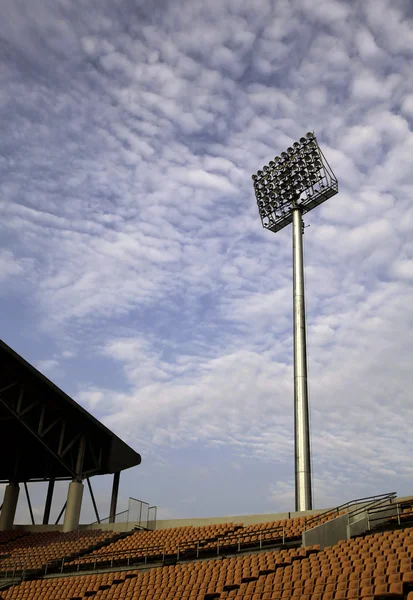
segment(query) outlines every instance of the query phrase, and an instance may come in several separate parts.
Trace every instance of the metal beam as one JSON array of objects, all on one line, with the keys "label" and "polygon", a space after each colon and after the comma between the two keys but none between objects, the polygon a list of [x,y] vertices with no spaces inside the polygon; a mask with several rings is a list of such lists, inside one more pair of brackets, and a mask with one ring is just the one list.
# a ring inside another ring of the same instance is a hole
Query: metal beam
[{"label": "metal beam", "polygon": [[[48,482],[51,478],[46,476],[42,478],[30,478],[30,482],[33,483],[38,482],[36,483],[41,483]],[[73,479],[72,477],[68,476],[66,477],[55,477],[55,481],[72,481]],[[0,479],[0,484],[8,484],[10,481],[10,479]]]},{"label": "metal beam", "polygon": [[95,450],[92,442],[89,438],[87,441],[87,447],[89,448],[88,452],[88,456],[91,457],[95,465],[97,470],[101,467],[101,446],[99,449],[99,457],[97,460]]},{"label": "metal beam", "polygon": [[[50,430],[58,424],[61,420],[60,418],[57,418],[44,430],[41,429],[38,434],[40,438],[44,437]],[[40,422],[39,424],[39,430],[40,428]]]},{"label": "metal beam", "polygon": [[21,446],[17,446],[16,449],[15,453],[15,457],[13,471],[13,479],[17,482],[19,478],[18,479],[19,468],[21,453]]},{"label": "metal beam", "polygon": [[0,393],[0,402],[14,417],[18,419],[21,423],[41,444],[56,460],[60,462],[65,469],[69,472],[72,478],[76,478],[76,474],[74,470],[55,452],[50,447],[32,428],[29,424],[25,423],[24,420],[19,418],[19,416],[13,408],[8,405]]},{"label": "metal beam", "polygon": [[50,515],[53,496],[55,482],[54,478],[49,481],[48,487],[45,504],[43,519],[43,524],[48,524],[49,522]]},{"label": "metal beam", "polygon": [[62,449],[63,451],[64,440],[66,425],[64,421],[62,421],[60,435],[58,449],[57,453],[61,458]]},{"label": "metal beam", "polygon": [[0,388],[0,393],[6,391],[11,388],[17,385],[18,385],[18,381],[16,381],[12,383],[7,385],[2,388]]},{"label": "metal beam", "polygon": [[38,427],[38,434],[41,435],[42,435],[42,433],[44,422],[45,413],[46,409],[46,405],[44,403],[41,408],[41,410]]},{"label": "metal beam", "polygon": [[118,494],[120,477],[120,472],[114,473],[112,491],[110,508],[109,521],[110,523],[114,523],[116,514]]},{"label": "metal beam", "polygon": [[80,439],[78,450],[78,454],[76,464],[75,470],[77,475],[78,475],[78,478],[82,479],[81,475],[82,475],[84,463],[84,459],[86,447],[86,439],[85,435],[82,435]]},{"label": "metal beam", "polygon": [[90,479],[88,478],[86,479],[88,486],[89,490],[93,506],[98,524],[100,524],[101,523],[100,518],[95,500],[95,499],[90,481]]},{"label": "metal beam", "polygon": [[18,397],[16,410],[16,414],[19,415],[23,401],[24,395],[24,390],[22,385],[20,385],[19,397]]},{"label": "metal beam", "polygon": [[27,483],[25,480],[24,485],[25,490],[28,506],[32,524],[35,525],[35,522],[32,507],[28,489]]},{"label": "metal beam", "polygon": [[22,410],[18,413],[18,416],[21,417],[28,412],[33,408],[39,404],[39,402],[37,401],[35,401],[27,407]]},{"label": "metal beam", "polygon": [[68,444],[64,450],[60,453],[60,456],[63,458],[67,453],[79,439],[81,435],[79,432]]},{"label": "metal beam", "polygon": [[55,524],[56,525],[58,524],[66,508],[67,502],[67,500],[64,504],[62,509],[58,516],[56,521]]}]

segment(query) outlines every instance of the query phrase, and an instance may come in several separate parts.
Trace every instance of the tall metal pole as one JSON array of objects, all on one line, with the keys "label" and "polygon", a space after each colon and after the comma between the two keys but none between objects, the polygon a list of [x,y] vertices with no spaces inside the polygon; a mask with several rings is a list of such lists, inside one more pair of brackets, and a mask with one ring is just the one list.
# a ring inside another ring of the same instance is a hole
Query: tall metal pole
[{"label": "tall metal pole", "polygon": [[338,182],[319,146],[314,132],[308,132],[306,136],[295,142],[284,152],[277,156],[256,173],[252,177],[259,214],[263,227],[275,233],[293,222],[293,267],[294,289],[294,395],[296,511],[312,510],[312,498],[308,399],[304,283],[302,235],[303,231],[302,213],[310,211],[338,193]]},{"label": "tall metal pole", "polygon": [[295,433],[295,486],[296,492],[295,505],[296,511],[312,510],[311,468],[310,451],[309,416],[307,381],[306,332],[305,315],[304,274],[303,261],[303,245],[302,241],[303,231],[302,209],[294,203],[292,207],[293,217],[293,292],[294,314],[294,411]]}]

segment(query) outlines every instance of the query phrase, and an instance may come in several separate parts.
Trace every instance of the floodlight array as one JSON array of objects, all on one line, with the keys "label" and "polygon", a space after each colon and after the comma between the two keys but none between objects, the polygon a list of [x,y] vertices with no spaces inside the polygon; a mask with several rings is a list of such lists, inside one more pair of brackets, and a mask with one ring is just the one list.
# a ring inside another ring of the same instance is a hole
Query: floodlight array
[{"label": "floodlight array", "polygon": [[292,222],[292,210],[297,206],[301,207],[303,213],[309,211],[338,192],[338,185],[337,180],[318,145],[317,139],[313,133],[309,132],[297,142],[272,160],[260,170],[252,176],[259,212],[263,227],[275,232]]}]

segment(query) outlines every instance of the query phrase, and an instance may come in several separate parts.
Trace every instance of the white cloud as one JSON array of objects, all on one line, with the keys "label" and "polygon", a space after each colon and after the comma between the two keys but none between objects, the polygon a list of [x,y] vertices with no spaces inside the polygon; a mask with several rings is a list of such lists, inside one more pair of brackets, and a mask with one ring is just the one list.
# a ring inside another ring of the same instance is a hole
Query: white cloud
[{"label": "white cloud", "polygon": [[33,363],[36,368],[42,373],[47,375],[54,372],[59,365],[58,361],[54,359],[43,359],[45,360],[40,360],[36,361]]},{"label": "white cloud", "polygon": [[357,46],[359,52],[362,59],[366,61],[382,57],[382,54],[371,32],[367,28],[363,27],[357,33],[355,39]]},{"label": "white cloud", "polygon": [[[214,499],[227,497],[226,513],[293,508],[291,228],[275,235],[261,229],[249,175],[307,131],[313,129],[338,178],[340,193],[305,218],[306,283],[316,503],[327,506],[351,495],[370,493],[395,485],[407,492],[411,445],[406,427],[411,409],[411,370],[407,358],[411,353],[413,224],[411,159],[413,147],[412,19],[402,2],[368,1],[359,6],[336,0],[186,2],[139,13],[139,23],[122,0],[116,6],[108,1],[75,8],[68,0],[57,3],[38,0],[27,6],[10,4],[0,26],[5,51],[0,90],[0,113],[4,127],[0,167],[2,313],[7,340],[39,358],[35,364],[52,373],[55,380],[143,454],[142,489],[159,504],[168,496],[164,514],[178,514],[182,509],[166,483],[171,477],[180,482],[183,497],[196,499],[185,510],[219,511]],[[254,481],[243,493],[241,484]]]},{"label": "white cloud", "polygon": [[13,253],[7,250],[2,250],[0,254],[0,281],[3,281],[12,276],[21,274],[23,272],[23,268],[16,259],[13,254]]},{"label": "white cloud", "polygon": [[402,105],[402,110],[408,117],[412,118],[413,116],[413,94],[410,94],[404,98]]}]

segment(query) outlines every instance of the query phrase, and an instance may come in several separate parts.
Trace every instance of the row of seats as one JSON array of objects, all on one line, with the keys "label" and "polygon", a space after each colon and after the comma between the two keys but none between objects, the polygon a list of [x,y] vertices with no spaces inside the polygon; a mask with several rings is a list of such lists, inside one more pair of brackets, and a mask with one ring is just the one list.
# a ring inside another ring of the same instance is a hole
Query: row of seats
[{"label": "row of seats", "polygon": [[[144,558],[151,560],[165,556],[175,555],[179,546],[182,556],[186,551],[195,549],[199,540],[204,547],[211,540],[215,540],[243,528],[242,525],[235,525],[231,523],[219,524],[199,527],[189,526],[153,531],[137,531],[126,537],[100,549],[94,551],[81,559],[80,564],[86,565],[92,563],[98,564],[123,558],[129,556],[134,559]],[[74,560],[72,564],[80,562]]]},{"label": "row of seats", "polygon": [[0,571],[21,570],[34,570],[43,568],[47,565],[66,558],[76,556],[80,553],[93,550],[96,546],[116,538],[119,534],[109,531],[104,531],[96,529],[63,533],[55,531],[32,533],[26,535],[22,538],[5,543],[0,547]]},{"label": "row of seats", "polygon": [[[10,530],[8,531],[0,531],[0,545],[6,544],[17,539],[24,537],[28,533],[24,531],[14,530]],[[0,551],[2,550],[0,547]]]},{"label": "row of seats", "polygon": [[[314,520],[314,516],[305,516],[292,519],[281,520],[250,525],[235,533],[231,532],[219,540],[220,546],[224,546],[230,547],[236,544],[240,538],[243,543],[255,543],[268,540],[286,539],[290,541],[300,539],[303,533],[307,527],[307,523],[312,523]],[[317,526],[345,513],[343,511],[318,516],[317,521]],[[206,547],[216,548],[217,543],[215,540]]]},{"label": "row of seats", "polygon": [[374,600],[384,597],[413,600],[413,567],[413,529],[376,534],[341,542],[322,551],[316,546],[300,549],[284,549],[228,558],[203,560],[156,568],[144,572],[137,570],[82,576],[27,581],[2,593],[3,600],[79,600],[89,597],[99,600],[211,600],[215,599],[256,600]]},{"label": "row of seats", "polygon": [[[286,540],[298,540],[306,526],[308,517],[273,521],[245,526],[239,524],[227,523],[197,527],[189,526],[153,531],[139,531],[122,539],[114,533],[97,530],[77,531],[66,534],[55,531],[34,533],[18,532],[4,532],[3,541],[0,551],[0,571],[19,570],[35,570],[51,567],[63,559],[68,566],[75,564],[84,568],[93,563],[98,564],[122,562],[126,558],[133,560],[151,560],[176,555],[179,548],[180,556],[203,553],[211,553],[219,548],[228,550],[240,543],[244,548],[249,544],[253,545],[261,541],[264,545],[279,540],[284,536]],[[321,516],[319,522],[337,516],[333,514],[325,517]],[[95,549],[101,542],[105,542],[104,547]],[[111,537],[116,537],[116,541],[109,545]],[[89,555],[79,559],[80,553]]]},{"label": "row of seats", "polygon": [[[80,568],[86,568],[90,565],[96,566],[107,564],[113,565],[128,561],[144,560],[149,561],[167,557],[176,556],[179,550],[179,557],[210,554],[218,551],[218,546],[221,552],[229,551],[240,544],[244,548],[248,545],[254,546],[260,543],[264,545],[284,540],[289,541],[299,540],[306,527],[307,520],[311,517],[299,517],[294,519],[279,520],[245,526],[226,523],[201,527],[188,526],[170,529],[151,531],[140,531],[93,552],[83,557],[72,561],[71,565]],[[317,520],[320,524],[343,513],[332,513]],[[69,563],[66,568],[71,568]]]}]

